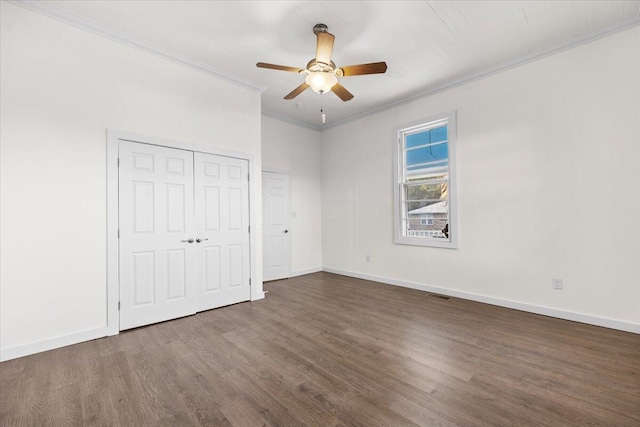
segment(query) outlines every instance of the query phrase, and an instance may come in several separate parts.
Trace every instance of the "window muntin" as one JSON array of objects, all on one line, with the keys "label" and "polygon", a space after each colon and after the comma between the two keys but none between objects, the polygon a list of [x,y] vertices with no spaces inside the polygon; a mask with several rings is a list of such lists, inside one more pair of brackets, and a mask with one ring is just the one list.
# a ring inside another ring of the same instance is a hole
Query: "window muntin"
[{"label": "window muntin", "polygon": [[426,120],[419,124],[399,129],[397,134],[396,159],[396,243],[446,247],[456,247],[456,242],[453,222],[455,218],[452,179],[454,154],[452,149],[455,137],[455,114],[451,113],[434,120]]}]

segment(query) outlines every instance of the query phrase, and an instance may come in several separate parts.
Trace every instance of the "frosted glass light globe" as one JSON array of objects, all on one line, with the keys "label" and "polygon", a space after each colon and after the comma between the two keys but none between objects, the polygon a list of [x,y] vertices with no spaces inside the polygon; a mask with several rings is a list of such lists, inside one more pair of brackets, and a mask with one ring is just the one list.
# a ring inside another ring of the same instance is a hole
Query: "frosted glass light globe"
[{"label": "frosted glass light globe", "polygon": [[334,74],[327,72],[318,71],[316,72],[310,72],[306,77],[305,81],[312,89],[314,91],[318,93],[325,93],[331,89],[337,82],[337,78]]}]

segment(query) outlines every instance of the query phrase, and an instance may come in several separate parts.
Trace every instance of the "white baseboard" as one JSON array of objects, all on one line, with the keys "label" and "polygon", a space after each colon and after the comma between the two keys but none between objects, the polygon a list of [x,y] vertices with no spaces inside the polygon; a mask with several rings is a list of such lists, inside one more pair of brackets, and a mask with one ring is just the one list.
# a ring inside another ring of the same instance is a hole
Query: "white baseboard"
[{"label": "white baseboard", "polygon": [[314,267],[316,268],[312,268],[306,269],[293,271],[291,272],[289,277],[295,277],[303,275],[310,274],[323,271],[323,267]]},{"label": "white baseboard", "polygon": [[[294,277],[323,271],[340,275],[356,278],[450,296],[542,315],[639,334],[640,334],[640,324],[599,317],[520,302],[455,290],[412,282],[327,267],[292,271],[290,277]],[[0,362],[91,340],[104,337],[110,335],[108,327],[103,327],[14,347],[0,350]],[[251,300],[255,301],[265,298],[265,293],[256,297]]]},{"label": "white baseboard", "polygon": [[102,328],[93,329],[72,334],[53,338],[1,350],[0,351],[0,362],[54,349],[91,340],[108,336],[108,327],[100,327]]},{"label": "white baseboard", "polygon": [[640,324],[599,317],[541,306],[461,291],[384,277],[354,272],[327,267],[323,267],[323,271],[340,275],[373,281],[391,285],[403,287],[450,296],[513,309],[562,319],[634,333],[640,334]]},{"label": "white baseboard", "polygon": [[[71,345],[100,338],[119,334],[118,330],[112,330],[108,327],[100,327],[102,328],[93,329],[76,333],[18,346],[0,350],[0,363],[9,360],[34,354]],[[251,295],[251,301],[257,301],[266,298],[266,292],[261,292],[257,295]]]},{"label": "white baseboard", "polygon": [[263,291],[256,295],[252,295],[250,301],[258,301],[263,299],[266,297],[266,293],[267,292]]}]

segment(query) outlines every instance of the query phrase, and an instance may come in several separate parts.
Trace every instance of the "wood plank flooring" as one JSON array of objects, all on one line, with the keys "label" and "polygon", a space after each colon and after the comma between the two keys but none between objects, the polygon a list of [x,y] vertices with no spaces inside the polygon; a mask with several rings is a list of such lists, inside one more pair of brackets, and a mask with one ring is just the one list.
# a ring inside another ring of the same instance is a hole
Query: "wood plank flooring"
[{"label": "wood plank flooring", "polygon": [[230,306],[88,342],[6,362],[0,364],[0,426],[6,426],[298,426],[583,426],[640,426],[640,336],[457,299],[444,300],[421,292],[325,273],[318,273],[264,285],[269,292],[267,300]]}]

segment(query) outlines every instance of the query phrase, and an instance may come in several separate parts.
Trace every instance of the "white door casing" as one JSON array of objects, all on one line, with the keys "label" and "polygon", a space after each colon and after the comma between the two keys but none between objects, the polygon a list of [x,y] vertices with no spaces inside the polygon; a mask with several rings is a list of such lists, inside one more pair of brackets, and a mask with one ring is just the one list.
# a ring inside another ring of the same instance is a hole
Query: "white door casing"
[{"label": "white door casing", "polygon": [[[116,335],[121,330],[127,329],[134,326],[127,326],[125,319],[121,319],[121,307],[126,310],[125,294],[133,295],[131,290],[121,292],[121,288],[128,282],[121,282],[122,269],[121,248],[121,237],[125,238],[125,230],[121,228],[121,222],[126,220],[124,215],[125,209],[120,207],[123,194],[120,190],[123,178],[120,165],[126,168],[126,150],[121,151],[121,147],[131,142],[143,147],[163,149],[174,149],[192,156],[196,153],[210,154],[245,161],[250,176],[247,206],[248,225],[253,229],[259,229],[260,212],[250,212],[259,191],[259,181],[253,178],[254,163],[252,154],[233,151],[205,144],[196,144],[108,129],[107,134],[107,300],[107,335]],[[262,289],[261,270],[258,260],[260,234],[249,234],[249,251],[248,258],[243,258],[243,265],[249,269],[244,271],[243,280],[250,280],[250,300],[255,301],[264,298],[265,294]],[[197,293],[198,283],[194,279],[196,292],[195,301],[185,313],[191,314],[202,309],[202,304],[197,303],[199,297]],[[197,257],[196,243],[189,247],[194,265]],[[196,238],[195,231],[195,212],[192,214],[194,233],[185,233],[185,238]],[[195,178],[192,172],[192,186],[195,206]],[[144,323],[167,320],[164,315],[160,320],[151,319]],[[193,278],[198,274],[198,269],[194,268],[195,272]],[[130,264],[129,268],[131,276],[132,267]],[[131,286],[131,279],[127,285]]]},{"label": "white door casing", "polygon": [[263,218],[263,281],[283,279],[290,276],[291,261],[290,222],[291,215],[290,210],[290,199],[289,176],[286,174],[262,171]]},{"label": "white door casing", "polygon": [[125,141],[120,141],[119,191],[120,265],[120,330],[126,329],[188,315],[195,313],[196,280],[194,264],[195,243],[188,243],[195,231],[194,210],[193,152],[183,150]]},{"label": "white door casing", "polygon": [[196,258],[197,310],[201,311],[249,300],[251,295],[250,286],[249,184],[248,160],[195,152],[195,187],[196,239]]}]

